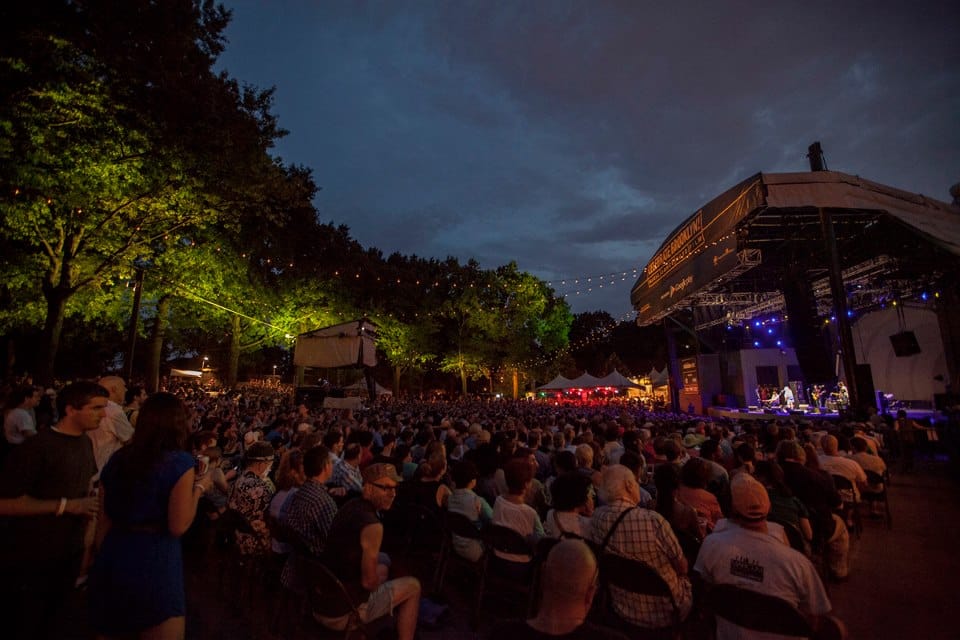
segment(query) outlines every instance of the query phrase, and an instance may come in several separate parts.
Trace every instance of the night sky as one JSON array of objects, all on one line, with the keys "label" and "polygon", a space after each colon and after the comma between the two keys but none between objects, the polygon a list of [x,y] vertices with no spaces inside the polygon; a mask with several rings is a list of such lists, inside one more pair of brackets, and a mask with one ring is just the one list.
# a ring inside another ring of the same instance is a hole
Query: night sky
[{"label": "night sky", "polygon": [[707,2],[582,1],[498,2],[350,2],[230,0],[233,17],[220,67],[244,83],[276,88],[275,111],[288,134],[274,150],[286,162],[309,166],[322,189],[315,200],[322,221],[346,225],[361,244],[423,257],[474,259],[487,269],[515,260],[520,268],[552,283],[576,312],[603,309],[618,319],[632,318],[628,294],[635,276],[670,231],[706,202],[755,172],[807,171],[807,145],[821,140],[829,168],[949,202],[949,187],[960,180],[960,3],[955,1]]}]

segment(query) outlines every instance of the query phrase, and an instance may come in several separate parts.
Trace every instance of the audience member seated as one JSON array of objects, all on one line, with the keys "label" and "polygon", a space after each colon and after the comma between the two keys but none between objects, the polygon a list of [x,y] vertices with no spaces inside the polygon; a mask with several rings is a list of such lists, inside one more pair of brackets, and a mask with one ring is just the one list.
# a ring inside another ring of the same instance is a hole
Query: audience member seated
[{"label": "audience member seated", "polygon": [[[454,490],[447,500],[447,509],[451,512],[464,515],[480,529],[482,525],[491,521],[493,517],[493,510],[487,501],[474,492],[478,475],[476,465],[468,460],[462,460],[454,465],[451,473],[455,486]],[[462,557],[474,562],[480,559],[483,553],[483,547],[480,541],[453,535],[452,541],[454,550]]]},{"label": "audience member seated", "polygon": [[595,625],[586,620],[598,585],[598,567],[596,559],[588,546],[580,540],[563,540],[551,549],[543,568],[542,590],[539,607],[536,616],[527,620],[503,621],[494,624],[487,635],[490,640],[522,639],[533,640],[626,640],[626,636],[618,632]]},{"label": "audience member seated", "polygon": [[768,520],[778,523],[795,527],[802,535],[808,545],[812,542],[813,534],[807,507],[790,490],[785,483],[783,469],[774,461],[759,461],[756,466],[754,476],[766,489],[771,505]]},{"label": "audience member seated", "polygon": [[683,531],[698,539],[702,539],[706,532],[695,510],[691,507],[677,499],[676,493],[680,485],[680,472],[675,465],[663,464],[657,466],[654,472],[654,480],[657,490],[657,497],[655,510],[669,522],[674,531]]},{"label": "audience member seated", "polygon": [[796,441],[788,440],[780,443],[777,449],[777,460],[784,472],[784,479],[791,492],[805,504],[811,515],[811,523],[815,540],[821,541],[825,546],[832,577],[841,580],[847,577],[849,570],[849,536],[845,523],[834,511],[842,506],[842,500],[835,488],[831,477],[826,473],[808,468],[805,464],[807,457],[803,447]]},{"label": "audience member seated", "polygon": [[[693,569],[710,585],[726,584],[776,597],[786,601],[811,618],[814,629],[818,626],[821,619],[831,611],[831,604],[815,568],[806,556],[778,541],[767,532],[770,501],[763,485],[747,474],[740,474],[731,481],[732,511],[730,520],[733,524],[715,532],[705,539]],[[778,637],[742,628],[718,615],[716,633],[717,640],[740,638]]]},{"label": "audience member seated", "polygon": [[710,471],[706,462],[699,458],[690,458],[680,471],[680,479],[681,483],[676,493],[677,499],[695,510],[703,528],[708,532],[712,530],[716,523],[723,515],[717,497],[706,489]]},{"label": "audience member seated", "polygon": [[819,459],[821,469],[831,474],[846,478],[853,486],[853,496],[843,496],[846,502],[855,502],[859,500],[860,494],[860,489],[866,486],[866,475],[862,467],[855,460],[839,455],[838,440],[834,435],[828,435],[821,440],[821,445],[823,452]]},{"label": "audience member seated", "polygon": [[[590,539],[601,547],[601,551],[643,561],[657,571],[669,586],[683,619],[689,614],[692,604],[691,584],[687,577],[687,562],[669,523],[657,512],[638,507],[639,499],[639,486],[632,472],[622,465],[613,465],[603,469],[601,483],[601,497],[606,503],[595,511],[591,524]],[[665,628],[673,623],[673,604],[666,598],[629,593],[612,586],[612,605],[617,614],[626,621],[634,625],[647,628]]]},{"label": "audience member seated", "polygon": [[558,477],[552,484],[551,489],[553,508],[548,511],[544,524],[545,536],[553,538],[586,538],[590,527],[590,518],[594,510],[591,480],[577,473]]},{"label": "audience member seated", "polygon": [[[866,472],[871,472],[882,478],[886,472],[887,468],[883,459],[868,452],[868,444],[865,439],[858,436],[853,438],[851,442],[854,452],[852,459]],[[864,493],[876,494],[884,492],[884,482],[878,482],[874,484],[870,483],[869,480],[863,488]],[[882,503],[878,501],[872,501],[872,507],[874,515],[882,515],[884,507]]]},{"label": "audience member seated", "polygon": [[[349,501],[337,513],[330,527],[322,559],[331,572],[338,577],[359,607],[362,622],[369,622],[393,613],[396,618],[397,640],[413,640],[417,626],[421,588],[418,579],[410,576],[388,579],[388,566],[379,562],[384,531],[377,513],[390,509],[396,496],[401,478],[393,465],[378,463],[367,466],[363,472],[363,496]],[[349,615],[331,616],[322,610],[314,610],[313,615],[322,625],[335,630],[344,630],[349,621]],[[322,606],[324,598],[318,598],[314,604]]]},{"label": "audience member seated", "polygon": [[[535,510],[525,503],[525,495],[533,479],[533,470],[525,459],[514,458],[508,461],[504,469],[508,493],[497,497],[493,509],[492,524],[500,525],[514,530],[531,542],[531,548],[544,534],[544,529],[539,516]],[[520,579],[528,575],[532,558],[532,554],[517,554],[495,551],[495,560],[499,570],[508,575],[514,576]]]}]

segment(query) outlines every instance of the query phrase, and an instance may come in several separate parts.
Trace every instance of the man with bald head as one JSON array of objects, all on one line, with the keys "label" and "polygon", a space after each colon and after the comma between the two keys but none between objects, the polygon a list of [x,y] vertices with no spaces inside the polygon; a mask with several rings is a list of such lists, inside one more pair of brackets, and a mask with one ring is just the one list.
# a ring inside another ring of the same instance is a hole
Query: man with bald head
[{"label": "man with bald head", "polygon": [[98,384],[109,393],[105,414],[101,421],[98,429],[87,433],[93,444],[95,458],[98,470],[97,478],[108,460],[113,454],[132,439],[134,430],[125,414],[122,405],[125,399],[126,389],[125,381],[117,376],[104,376],[98,380]]},{"label": "man with bald head", "polygon": [[535,617],[526,620],[502,621],[492,627],[488,636],[491,640],[509,638],[523,638],[537,640],[625,640],[626,636],[618,632],[594,625],[586,620],[598,583],[598,568],[596,558],[588,546],[582,540],[566,539],[556,544],[550,552],[542,569],[540,606]]},{"label": "man with bald head", "polygon": [[838,454],[838,439],[832,435],[827,435],[821,439],[822,455],[818,456],[821,469],[832,475],[841,476],[850,481],[853,486],[854,496],[844,498],[848,501],[858,501],[860,497],[860,490],[866,487],[867,481],[866,475],[863,469],[856,461]]},{"label": "man with bald head", "polygon": [[[602,547],[603,551],[627,558],[643,561],[659,573],[669,587],[683,619],[689,614],[692,604],[691,584],[687,576],[688,566],[678,541],[669,523],[656,511],[639,508],[640,488],[634,473],[628,468],[620,464],[607,466],[601,473],[600,492],[604,505],[595,511],[591,523],[589,539]],[[618,616],[630,624],[648,629],[660,629],[670,626],[673,621],[673,604],[670,598],[629,593],[611,585],[611,599],[613,608]]]}]

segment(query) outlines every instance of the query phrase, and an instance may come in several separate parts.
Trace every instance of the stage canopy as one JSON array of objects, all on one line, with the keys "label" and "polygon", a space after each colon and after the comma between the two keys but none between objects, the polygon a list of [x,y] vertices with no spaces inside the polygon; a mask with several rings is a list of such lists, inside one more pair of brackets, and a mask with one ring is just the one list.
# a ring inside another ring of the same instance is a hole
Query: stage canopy
[{"label": "stage canopy", "polygon": [[[756,174],[705,205],[671,233],[647,264],[630,295],[639,326],[652,324],[684,307],[708,311],[697,316],[697,330],[728,322],[737,322],[784,310],[783,283],[797,276],[810,279],[819,314],[828,316],[833,307],[820,211],[827,210],[832,218],[844,281],[850,294],[849,308],[857,312],[880,307],[891,300],[918,297],[949,275],[960,254],[960,210],[942,202],[838,172],[821,171],[800,173]],[[798,272],[797,263],[810,267]]]},{"label": "stage canopy", "polygon": [[372,367],[377,365],[375,349],[376,326],[365,318],[311,331],[297,336],[294,354],[294,365],[299,366],[330,368],[349,366],[361,366]]}]

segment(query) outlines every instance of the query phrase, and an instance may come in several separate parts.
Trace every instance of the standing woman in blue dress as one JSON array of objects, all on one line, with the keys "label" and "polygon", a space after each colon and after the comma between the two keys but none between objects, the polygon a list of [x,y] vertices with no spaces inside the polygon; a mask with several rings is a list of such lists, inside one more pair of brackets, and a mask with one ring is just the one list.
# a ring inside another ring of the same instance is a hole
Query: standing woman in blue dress
[{"label": "standing woman in blue dress", "polygon": [[185,601],[183,567],[180,539],[195,518],[198,500],[209,487],[209,476],[195,477],[193,456],[186,451],[190,422],[188,408],[171,393],[157,393],[149,398],[141,407],[136,431],[130,444],[113,455],[103,469],[101,479],[105,537],[90,575],[89,586],[90,623],[100,637],[136,635],[140,638],[181,640],[185,633]]}]

